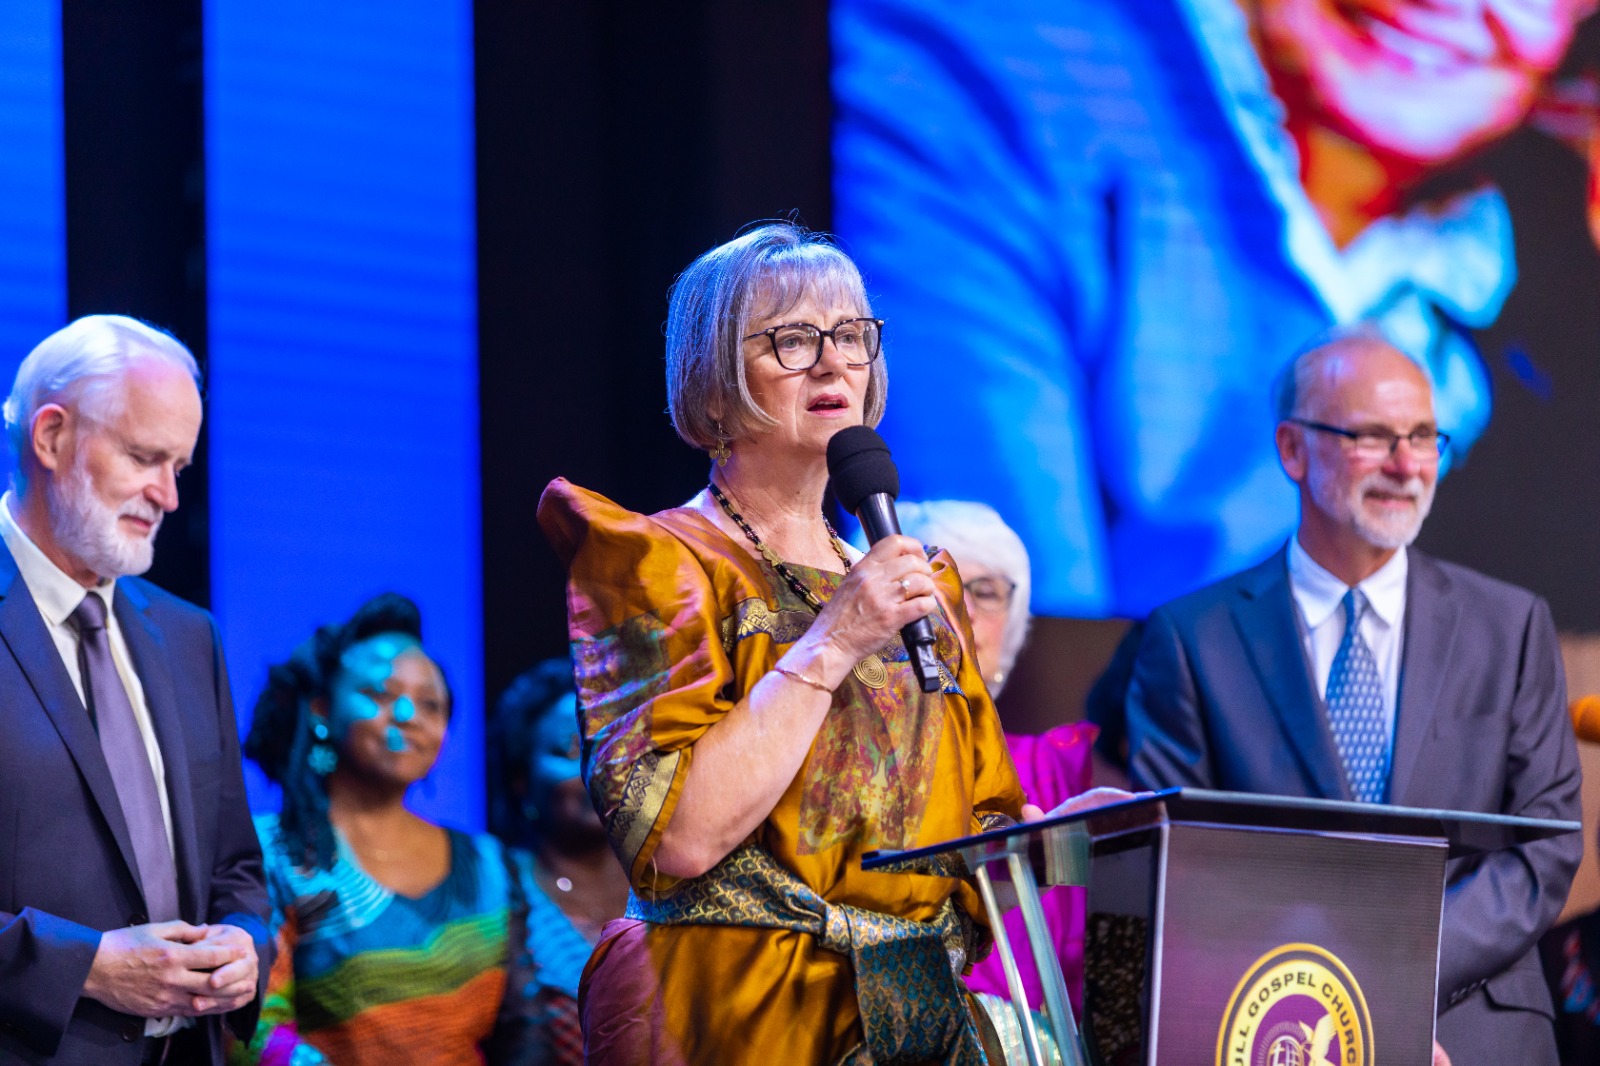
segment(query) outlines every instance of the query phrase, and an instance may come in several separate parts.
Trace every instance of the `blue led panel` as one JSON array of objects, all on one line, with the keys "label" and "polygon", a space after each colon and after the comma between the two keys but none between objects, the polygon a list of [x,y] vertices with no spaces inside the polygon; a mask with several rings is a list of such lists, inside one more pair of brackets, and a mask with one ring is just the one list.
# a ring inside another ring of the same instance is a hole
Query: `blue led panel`
[{"label": "blue led panel", "polygon": [[[444,666],[454,691],[456,711],[440,765],[412,799],[422,814],[471,830],[483,826],[482,707],[471,10],[469,0],[352,0],[345,2],[210,0],[206,6],[206,57],[210,351],[211,536],[213,596],[245,720],[272,662],[283,658],[320,623],[342,620],[370,595],[389,589],[412,596],[422,607],[427,647]],[[251,791],[258,809],[275,803],[257,775]]]},{"label": "blue led panel", "polygon": [[[0,282],[0,392],[8,392],[18,364],[37,342],[64,323],[66,312],[66,280],[60,18],[58,0],[9,0],[0,11],[0,146]],[[0,477],[10,470],[10,453],[0,448]]]}]

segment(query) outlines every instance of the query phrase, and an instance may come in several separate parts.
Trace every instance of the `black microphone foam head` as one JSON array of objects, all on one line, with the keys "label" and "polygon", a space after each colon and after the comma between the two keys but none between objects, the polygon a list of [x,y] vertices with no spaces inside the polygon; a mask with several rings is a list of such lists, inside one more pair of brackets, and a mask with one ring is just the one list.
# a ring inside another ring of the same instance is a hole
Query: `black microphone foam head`
[{"label": "black microphone foam head", "polygon": [[827,463],[833,489],[842,507],[854,515],[866,497],[882,492],[896,498],[901,490],[898,473],[887,446],[880,435],[870,427],[860,425],[843,428],[830,439],[827,448]]}]

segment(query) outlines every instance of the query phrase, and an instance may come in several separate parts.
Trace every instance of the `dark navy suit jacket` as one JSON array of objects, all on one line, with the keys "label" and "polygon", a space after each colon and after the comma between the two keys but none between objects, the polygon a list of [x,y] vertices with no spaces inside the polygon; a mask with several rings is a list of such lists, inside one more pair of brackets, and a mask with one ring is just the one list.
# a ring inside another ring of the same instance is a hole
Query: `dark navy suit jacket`
[{"label": "dark navy suit jacket", "polygon": [[[1402,659],[1389,803],[1579,821],[1580,776],[1555,630],[1545,601],[1524,590],[1410,549]],[[1351,797],[1303,647],[1288,577],[1285,550],[1266,562],[1162,607],[1151,615],[1136,663],[1127,703],[1132,777],[1144,787],[1188,786],[1331,799]],[[1552,1009],[1534,945],[1560,912],[1583,850],[1576,833],[1450,864],[1441,938],[1438,1039],[1457,1065],[1555,1062],[1548,1018]]]},{"label": "dark navy suit jacket", "polygon": [[[147,921],[127,828],[98,737],[12,556],[0,545],[0,1063],[117,1066],[139,1062],[145,1021],[79,996],[102,931]],[[269,913],[259,848],[245,799],[234,710],[215,625],[207,613],[139,579],[119,579],[114,609],[144,692],[163,755],[174,832],[182,918],[193,923],[232,923],[251,933],[261,960],[260,987],[264,988],[270,955],[266,921]],[[222,1062],[222,1018],[198,1020],[214,1063]],[[247,1036],[255,1026],[257,1003],[226,1016],[235,1033]]]}]

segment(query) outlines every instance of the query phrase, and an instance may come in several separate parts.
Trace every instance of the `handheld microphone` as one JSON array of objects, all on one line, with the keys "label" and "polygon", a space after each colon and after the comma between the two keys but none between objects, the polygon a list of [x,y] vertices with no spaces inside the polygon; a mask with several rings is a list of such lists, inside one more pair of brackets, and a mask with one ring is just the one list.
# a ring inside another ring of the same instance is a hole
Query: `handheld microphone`
[{"label": "handheld microphone", "polygon": [[[866,426],[852,426],[839,431],[828,441],[827,464],[833,489],[842,506],[860,521],[870,544],[900,532],[894,501],[900,489],[898,473],[886,444],[876,431]],[[922,691],[928,693],[939,691],[941,687],[933,626],[926,616],[903,627],[901,634],[913,669]]]},{"label": "handheld microphone", "polygon": [[1583,696],[1571,702],[1569,710],[1576,738],[1581,741],[1592,743],[1600,742],[1600,696]]}]

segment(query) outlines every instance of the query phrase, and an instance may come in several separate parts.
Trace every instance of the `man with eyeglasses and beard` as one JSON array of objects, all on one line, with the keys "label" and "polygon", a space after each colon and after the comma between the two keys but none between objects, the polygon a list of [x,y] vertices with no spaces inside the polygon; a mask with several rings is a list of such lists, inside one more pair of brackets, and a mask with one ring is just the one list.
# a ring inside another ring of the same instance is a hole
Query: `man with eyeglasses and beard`
[{"label": "man with eyeglasses and beard", "polygon": [[79,319],[43,340],[23,362],[3,411],[15,467],[11,491],[0,500],[0,905],[0,1065],[118,1066],[222,1063],[223,1022],[241,1036],[252,1032],[269,956],[261,856],[244,795],[236,722],[215,624],[208,614],[135,577],[149,568],[161,518],[178,507],[177,476],[192,459],[202,420],[197,363],[177,339],[130,317],[99,315]]},{"label": "man with eyeglasses and beard", "polygon": [[[1529,592],[1409,549],[1429,510],[1447,436],[1437,429],[1428,377],[1374,330],[1340,333],[1294,358],[1276,383],[1276,444],[1282,467],[1298,488],[1302,516],[1295,536],[1266,562],[1161,607],[1149,619],[1127,699],[1131,775],[1143,787],[1187,786],[1578,821],[1580,779],[1556,634],[1546,602]],[[1581,838],[1570,834],[1450,864],[1443,913],[1439,965],[1437,1041],[1458,1066],[1557,1063],[1549,997],[1534,945],[1556,919],[1583,851]]]}]

